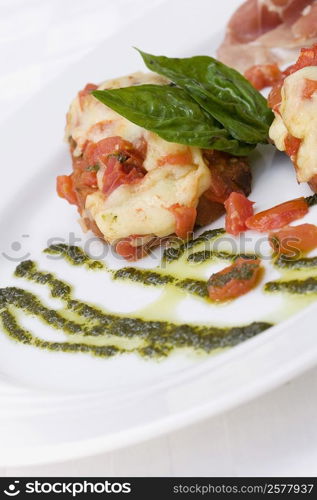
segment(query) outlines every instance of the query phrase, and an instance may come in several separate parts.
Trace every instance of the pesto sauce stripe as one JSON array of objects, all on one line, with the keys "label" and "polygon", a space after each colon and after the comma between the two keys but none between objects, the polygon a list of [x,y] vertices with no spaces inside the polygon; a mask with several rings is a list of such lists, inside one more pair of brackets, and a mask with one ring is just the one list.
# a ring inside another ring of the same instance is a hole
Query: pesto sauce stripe
[{"label": "pesto sauce stripe", "polygon": [[225,230],[222,228],[216,228],[218,229],[208,230],[204,232],[199,236],[179,244],[178,246],[172,246],[165,249],[163,254],[162,261],[165,262],[172,262],[177,260],[182,257],[186,250],[190,250],[194,248],[204,242],[212,241],[225,233]]},{"label": "pesto sauce stripe", "polygon": [[[254,323],[245,326],[226,328],[207,326],[171,323],[166,321],[146,321],[139,318],[109,313],[90,304],[73,299],[71,286],[63,281],[58,279],[51,273],[42,272],[38,270],[35,263],[31,261],[25,261],[18,266],[15,275],[40,284],[49,286],[52,297],[58,297],[65,303],[65,308],[59,311],[49,309],[31,292],[15,287],[0,289],[0,315],[3,327],[9,336],[17,341],[37,347],[56,351],[89,353],[97,356],[106,357],[125,352],[135,352],[144,357],[158,357],[167,356],[173,349],[188,347],[205,352],[209,352],[216,348],[235,345],[243,340],[251,337],[272,326],[268,323]],[[48,325],[63,331],[69,335],[77,334],[83,337],[83,342],[51,342],[40,339],[19,325],[11,310],[12,306],[38,318]],[[125,349],[115,344],[113,337],[124,338],[136,338],[141,340],[142,344],[130,349]],[[114,344],[102,346],[84,343],[84,339],[88,337],[99,336],[109,337]],[[67,319],[62,315],[70,311],[87,320],[86,324],[79,323]]]},{"label": "pesto sauce stripe", "polygon": [[305,257],[296,259],[288,258],[285,256],[280,256],[274,260],[274,265],[279,268],[285,269],[296,270],[310,269],[317,268],[317,257]]},{"label": "pesto sauce stripe", "polygon": [[3,328],[11,338],[21,343],[34,346],[35,347],[58,352],[77,352],[93,354],[93,355],[101,357],[110,357],[116,354],[127,352],[123,349],[119,349],[115,346],[95,346],[82,343],[56,342],[46,341],[39,338],[30,333],[29,331],[23,328],[18,324],[14,315],[10,311],[6,310],[0,313]]},{"label": "pesto sauce stripe", "polygon": [[91,259],[88,254],[83,251],[80,247],[72,245],[68,245],[61,243],[52,245],[43,250],[44,253],[52,255],[59,255],[65,258],[69,262],[73,265],[80,266],[84,265],[86,267],[90,269],[98,270],[104,269],[105,267],[104,263],[97,260]]},{"label": "pesto sauce stripe", "polygon": [[141,283],[145,285],[158,286],[171,285],[195,295],[206,298],[208,297],[207,284],[207,280],[201,280],[188,278],[184,279],[180,279],[172,275],[159,272],[155,272],[150,270],[128,267],[126,268],[121,268],[113,273],[113,277],[116,281],[118,279]]},{"label": "pesto sauce stripe", "polygon": [[256,254],[244,254],[246,253],[235,254],[225,251],[204,250],[200,251],[190,254],[187,258],[187,262],[193,262],[198,263],[205,262],[209,260],[216,259],[235,261],[239,258],[254,260],[260,257]]},{"label": "pesto sauce stripe", "polygon": [[287,281],[279,280],[268,282],[264,285],[264,290],[268,292],[285,292],[293,294],[312,294],[317,293],[317,277],[310,277],[304,280],[291,280]]}]

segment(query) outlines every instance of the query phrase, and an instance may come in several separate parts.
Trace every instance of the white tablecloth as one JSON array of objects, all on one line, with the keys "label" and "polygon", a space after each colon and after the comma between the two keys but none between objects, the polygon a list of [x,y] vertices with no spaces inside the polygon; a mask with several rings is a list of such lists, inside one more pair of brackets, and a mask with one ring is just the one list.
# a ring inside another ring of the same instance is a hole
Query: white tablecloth
[{"label": "white tablecloth", "polygon": [[[205,422],[144,443],[110,453],[64,463],[32,467],[0,468],[0,475],[62,476],[236,476],[317,475],[317,404],[316,400],[317,384],[317,367],[288,384],[247,404]],[[52,0],[0,0],[0,120],[3,120],[49,80],[108,36],[152,7],[160,4],[162,0]],[[214,0],[205,0],[215,4],[215,8],[225,10],[227,17],[235,5],[239,5],[240,0],[227,0],[221,3]]]}]

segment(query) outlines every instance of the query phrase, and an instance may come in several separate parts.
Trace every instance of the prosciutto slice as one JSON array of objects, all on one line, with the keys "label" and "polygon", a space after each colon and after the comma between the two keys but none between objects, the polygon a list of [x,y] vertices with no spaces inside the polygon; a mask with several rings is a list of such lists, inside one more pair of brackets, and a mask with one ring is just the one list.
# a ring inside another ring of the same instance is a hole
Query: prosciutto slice
[{"label": "prosciutto slice", "polygon": [[225,38],[217,53],[219,60],[243,72],[249,67],[254,65],[276,63],[282,64],[294,58],[298,48],[311,45],[317,41],[317,0],[246,0],[235,12],[228,23]]}]

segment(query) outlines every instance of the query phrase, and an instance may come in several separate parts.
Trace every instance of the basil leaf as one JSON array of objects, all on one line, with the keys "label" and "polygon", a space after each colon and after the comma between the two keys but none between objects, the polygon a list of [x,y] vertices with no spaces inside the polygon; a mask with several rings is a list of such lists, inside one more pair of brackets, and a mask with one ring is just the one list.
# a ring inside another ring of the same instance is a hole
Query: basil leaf
[{"label": "basil leaf", "polygon": [[266,143],[268,139],[268,131],[274,117],[272,111],[268,108],[266,99],[237,71],[208,56],[196,56],[189,58],[170,58],[163,56],[155,56],[141,51],[137,49],[149,69],[168,78],[189,93],[202,107],[225,127],[234,138],[240,141],[251,143]]},{"label": "basil leaf", "polygon": [[182,89],[175,87],[148,84],[109,90],[101,90],[93,91],[92,95],[109,107],[130,121],[146,129],[154,132],[167,141],[207,149],[216,149],[228,152],[234,155],[248,155],[254,146],[249,144],[244,144],[231,137],[225,129],[214,119],[209,115]]}]

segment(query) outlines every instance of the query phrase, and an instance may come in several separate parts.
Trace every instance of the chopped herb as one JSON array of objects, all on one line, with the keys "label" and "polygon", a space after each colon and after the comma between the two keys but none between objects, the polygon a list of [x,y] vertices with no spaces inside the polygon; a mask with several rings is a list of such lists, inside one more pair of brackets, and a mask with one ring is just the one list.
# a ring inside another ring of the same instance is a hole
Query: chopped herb
[{"label": "chopped herb", "polygon": [[309,196],[305,198],[306,201],[308,206],[310,207],[316,205],[317,203],[317,195],[316,193],[313,195]]},{"label": "chopped herb", "polygon": [[121,152],[117,152],[119,153],[112,153],[106,156],[111,157],[115,157],[118,161],[118,162],[122,164],[123,163],[127,161],[130,157],[128,154]]},{"label": "chopped herb", "polygon": [[97,164],[91,166],[87,166],[85,170],[87,171],[94,172],[98,172],[100,168],[101,167]]}]

